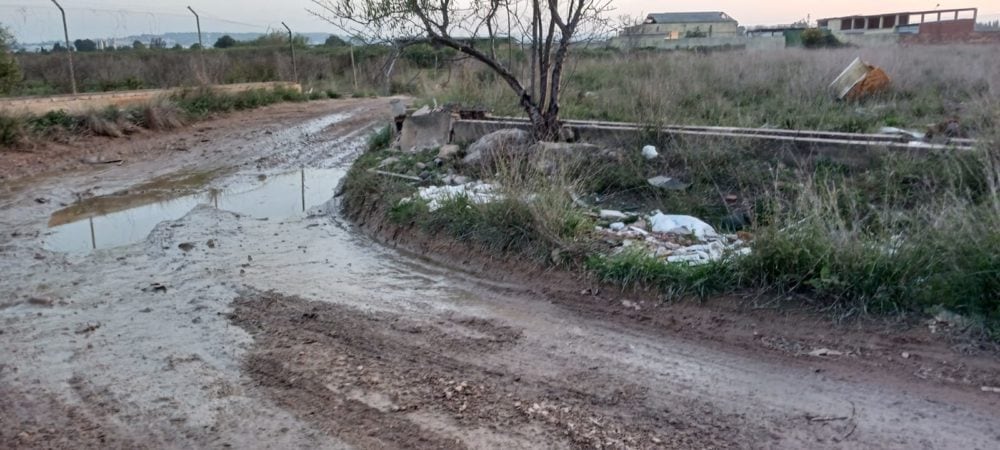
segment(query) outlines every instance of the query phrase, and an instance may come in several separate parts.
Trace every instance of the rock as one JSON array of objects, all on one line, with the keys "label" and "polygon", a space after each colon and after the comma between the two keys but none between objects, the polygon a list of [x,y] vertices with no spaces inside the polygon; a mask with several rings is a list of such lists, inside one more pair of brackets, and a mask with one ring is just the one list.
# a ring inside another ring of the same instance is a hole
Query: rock
[{"label": "rock", "polygon": [[395,163],[401,160],[397,157],[387,157],[380,162],[377,167],[379,168],[383,168]]},{"label": "rock", "polygon": [[412,113],[411,116],[423,116],[429,114],[431,111],[429,106],[425,105]]},{"label": "rock", "polygon": [[703,240],[706,238],[718,237],[718,233],[711,226],[697,218],[691,216],[681,215],[667,215],[657,212],[650,219],[651,227],[653,232],[688,235],[693,234],[698,238]]},{"label": "rock", "polygon": [[425,170],[421,172],[420,172],[418,176],[422,179],[425,180],[431,177],[431,172],[429,171]]},{"label": "rock", "polygon": [[503,129],[485,135],[468,147],[466,155],[461,162],[466,165],[481,165],[492,166],[498,154],[525,154],[533,140],[531,136],[527,131],[519,129]]},{"label": "rock", "polygon": [[[452,129],[452,115],[448,112],[431,112],[425,107],[404,120],[398,143],[400,149],[407,152],[416,152],[428,149],[441,147],[449,142]],[[421,114],[417,114],[426,109],[429,111]]]},{"label": "rock", "polygon": [[811,356],[818,356],[816,357],[825,356],[842,356],[843,352],[838,351],[825,348],[822,348],[813,350],[808,353]]},{"label": "rock", "polygon": [[443,159],[439,158],[435,158],[433,161],[435,165],[439,167],[443,165]]},{"label": "rock", "polygon": [[550,142],[538,142],[529,149],[531,163],[540,171],[547,174],[553,173],[560,168],[566,169],[583,163],[612,158],[605,158],[606,154],[602,152],[602,148],[592,144],[580,143]]},{"label": "rock", "polygon": [[648,179],[647,182],[651,185],[658,188],[669,190],[683,190],[688,188],[690,184],[682,182],[674,178],[661,175]]},{"label": "rock", "polygon": [[619,211],[613,210],[601,210],[599,214],[601,219],[624,220],[629,216]]},{"label": "rock", "polygon": [[178,245],[178,248],[183,251],[186,252],[193,250],[195,248],[195,244],[190,242],[185,242]]},{"label": "rock", "polygon": [[641,152],[643,157],[647,160],[651,160],[657,158],[659,155],[655,147],[651,145],[647,145],[642,148]]},{"label": "rock", "polygon": [[452,144],[448,144],[440,147],[439,151],[437,155],[437,159],[443,160],[449,160],[454,159],[458,156],[462,149],[457,145]]},{"label": "rock", "polygon": [[460,175],[453,175],[453,176],[452,180],[455,185],[463,185],[469,182],[469,181],[468,177]]},{"label": "rock", "polygon": [[611,223],[609,226],[610,229],[614,231],[620,231],[624,230],[626,226],[624,223],[620,222],[614,222],[616,223]]},{"label": "rock", "polygon": [[399,99],[391,99],[390,102],[390,106],[391,112],[394,117],[404,116],[406,112],[406,105]]},{"label": "rock", "polygon": [[422,170],[426,168],[427,166],[427,164],[421,162],[417,162],[415,166],[417,170]]}]

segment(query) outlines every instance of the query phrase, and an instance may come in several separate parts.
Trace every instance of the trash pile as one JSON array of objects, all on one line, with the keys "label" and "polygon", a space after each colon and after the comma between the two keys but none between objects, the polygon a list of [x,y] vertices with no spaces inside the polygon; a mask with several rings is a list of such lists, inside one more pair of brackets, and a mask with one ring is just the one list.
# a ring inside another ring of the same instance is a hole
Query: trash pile
[{"label": "trash pile", "polygon": [[730,235],[719,234],[712,226],[692,216],[664,214],[655,210],[651,215],[642,217],[612,210],[601,210],[600,215],[601,219],[612,222],[605,227],[599,226],[594,230],[604,235],[605,241],[617,246],[615,253],[637,248],[642,249],[652,256],[670,263],[682,263],[692,265],[698,265],[723,260],[726,256],[750,254],[749,235],[744,234]]},{"label": "trash pile", "polygon": [[403,203],[419,199],[427,201],[428,207],[430,211],[434,211],[442,207],[443,202],[454,199],[458,197],[464,197],[474,204],[482,204],[491,202],[500,198],[500,194],[496,193],[496,186],[479,181],[474,181],[468,183],[450,186],[450,185],[421,187],[414,196],[402,199],[400,203]]}]

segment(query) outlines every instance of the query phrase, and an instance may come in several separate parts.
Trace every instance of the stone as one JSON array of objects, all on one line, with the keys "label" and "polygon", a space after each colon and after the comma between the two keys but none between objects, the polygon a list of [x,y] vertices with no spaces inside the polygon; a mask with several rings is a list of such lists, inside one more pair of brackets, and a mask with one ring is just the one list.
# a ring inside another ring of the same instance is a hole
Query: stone
[{"label": "stone", "polygon": [[406,106],[401,99],[391,99],[390,102],[390,106],[391,112],[394,117],[404,116],[406,112]]},{"label": "stone", "polygon": [[442,160],[442,161],[447,160],[455,159],[461,152],[461,148],[457,145],[452,144],[448,144],[440,147],[439,151],[436,158]]},{"label": "stone", "polygon": [[504,153],[509,154],[525,154],[533,140],[531,136],[527,131],[519,129],[503,129],[484,135],[467,148],[466,155],[461,162],[466,165],[484,165],[491,166],[495,161],[496,155]]},{"label": "stone", "polygon": [[550,142],[537,142],[529,151],[532,164],[540,171],[547,174],[552,174],[558,169],[604,158],[601,147],[592,144],[582,143]]},{"label": "stone", "polygon": [[[398,143],[400,149],[406,152],[416,152],[433,148],[438,148],[449,143],[452,129],[452,115],[445,111],[431,112],[427,112],[420,114],[415,113],[404,120]],[[423,111],[426,107],[418,111]]]},{"label": "stone", "polygon": [[657,158],[659,155],[655,147],[651,145],[647,145],[642,148],[641,152],[643,157],[647,160],[651,160]]},{"label": "stone", "polygon": [[427,166],[428,165],[422,162],[419,162],[415,164],[416,169],[421,170],[425,169]]},{"label": "stone", "polygon": [[384,168],[401,160],[397,157],[387,157],[380,162],[377,167],[380,168]]},{"label": "stone", "polygon": [[667,190],[684,190],[691,186],[690,184],[682,182],[674,178],[661,175],[646,180],[649,184],[655,187]]},{"label": "stone", "polygon": [[611,223],[609,226],[610,229],[614,231],[621,231],[625,229],[626,225],[622,222],[614,222],[616,223]]},{"label": "stone", "polygon": [[426,180],[426,179],[430,178],[431,174],[431,172],[425,170],[419,173],[419,178]]}]

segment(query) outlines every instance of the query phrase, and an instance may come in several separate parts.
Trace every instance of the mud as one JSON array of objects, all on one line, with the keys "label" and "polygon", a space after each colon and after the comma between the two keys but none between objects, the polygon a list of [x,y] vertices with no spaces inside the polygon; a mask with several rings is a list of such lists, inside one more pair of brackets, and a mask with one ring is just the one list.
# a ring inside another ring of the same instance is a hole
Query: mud
[{"label": "mud", "polygon": [[[35,448],[264,448],[995,448],[1000,442],[1000,396],[979,388],[1000,385],[1000,365],[992,349],[965,345],[906,323],[897,326],[839,325],[800,312],[735,306],[738,299],[719,299],[708,305],[659,305],[651,295],[614,292],[561,273],[530,271],[441,241],[408,239],[369,218],[367,231],[356,228],[341,215],[329,189],[360,149],[372,125],[387,118],[388,100],[356,100],[279,106],[223,118],[181,132],[141,136],[130,141],[89,141],[77,151],[124,158],[122,165],[75,165],[71,156],[33,167],[36,175],[5,180],[0,201],[0,447]],[[436,259],[380,245],[368,235],[398,234],[392,242]],[[843,352],[841,356],[813,357],[807,353],[820,346]],[[88,229],[70,233],[60,229],[83,224]]]}]

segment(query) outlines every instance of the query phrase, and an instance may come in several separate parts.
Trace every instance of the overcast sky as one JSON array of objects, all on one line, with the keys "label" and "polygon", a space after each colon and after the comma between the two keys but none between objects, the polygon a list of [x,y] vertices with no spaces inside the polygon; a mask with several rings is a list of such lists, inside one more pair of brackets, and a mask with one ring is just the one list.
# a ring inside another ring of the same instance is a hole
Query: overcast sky
[{"label": "overcast sky", "polygon": [[[82,37],[116,37],[141,34],[195,31],[193,18],[185,8],[189,4],[201,14],[203,32],[262,32],[272,29],[282,29],[281,20],[299,32],[334,32],[333,28],[305,10],[313,5],[309,0],[160,0],[155,2],[118,0],[59,0],[67,12],[71,39]],[[720,10],[731,15],[743,25],[785,24],[809,17],[813,20],[832,16],[935,9],[939,3],[935,0],[838,0],[816,1],[792,0],[611,0],[616,9],[612,14],[638,15],[653,12]],[[0,22],[10,27],[20,42],[34,42],[61,39],[61,27],[57,10],[50,0],[0,0]],[[940,8],[979,7],[982,19],[1000,20],[1000,0],[973,0],[968,2],[940,1]]]}]

